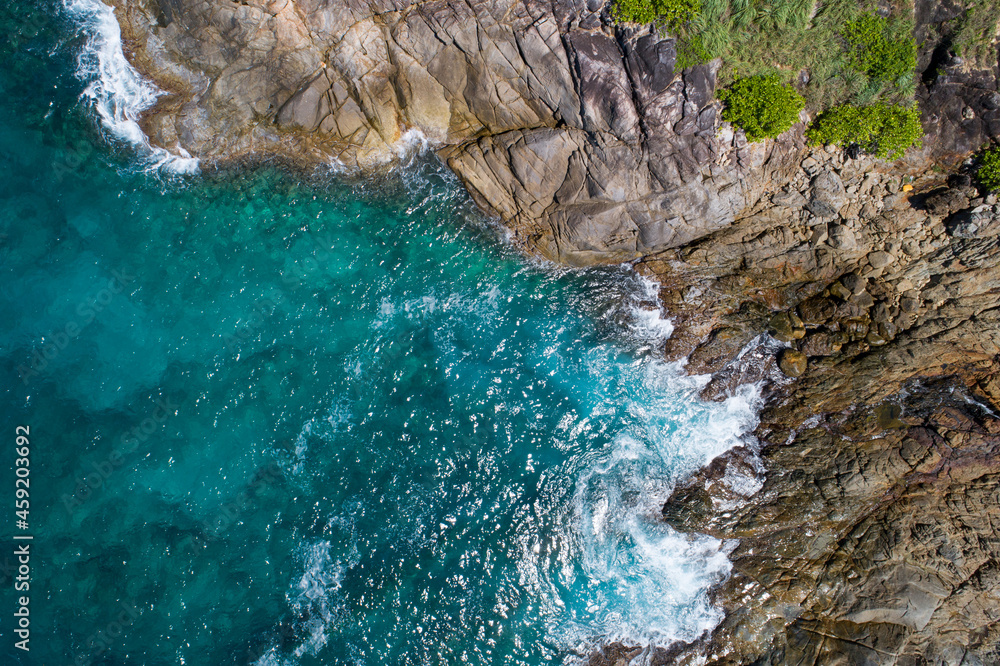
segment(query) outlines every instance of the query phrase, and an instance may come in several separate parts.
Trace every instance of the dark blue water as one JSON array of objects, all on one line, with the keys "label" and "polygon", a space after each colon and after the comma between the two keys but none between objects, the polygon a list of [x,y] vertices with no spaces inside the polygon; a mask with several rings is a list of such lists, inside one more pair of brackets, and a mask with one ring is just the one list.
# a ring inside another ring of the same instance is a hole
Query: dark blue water
[{"label": "dark blue water", "polygon": [[[692,639],[719,619],[704,593],[729,570],[721,543],[677,534],[656,520],[675,479],[733,445],[753,420],[752,393],[712,405],[695,400],[701,384],[653,355],[670,326],[643,308],[656,292],[623,267],[575,272],[524,260],[429,153],[385,176],[360,182],[324,170],[302,175],[273,167],[194,173],[195,163],[145,148],[129,117],[154,95],[122,67],[107,20],[94,0],[78,0],[73,12],[56,3],[4,7],[0,111],[0,355],[4,433],[4,553],[13,553],[13,534],[32,534],[30,653],[15,648],[13,573],[4,567],[0,637],[4,664],[532,664],[574,662],[602,641]],[[14,428],[31,426],[31,527],[20,531],[14,524]]]}]

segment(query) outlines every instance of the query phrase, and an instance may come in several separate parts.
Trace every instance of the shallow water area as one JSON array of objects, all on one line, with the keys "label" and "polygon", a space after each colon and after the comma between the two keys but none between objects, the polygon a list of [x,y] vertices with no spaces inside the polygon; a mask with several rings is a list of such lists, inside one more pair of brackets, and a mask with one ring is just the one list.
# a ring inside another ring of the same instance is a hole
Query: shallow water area
[{"label": "shallow water area", "polygon": [[[240,172],[172,175],[120,131],[101,107],[124,109],[99,68],[83,69],[96,43],[73,11],[49,2],[28,17],[0,15],[18,38],[2,49],[1,172],[0,384],[8,428],[31,426],[32,652],[26,655],[4,639],[4,664],[514,664],[575,663],[609,639],[661,644],[697,636],[720,619],[705,594],[730,568],[720,542],[678,534],[658,521],[660,507],[677,479],[734,445],[755,421],[754,389],[718,404],[696,399],[705,379],[689,377],[654,354],[671,328],[643,307],[656,290],[623,267],[570,271],[521,257],[432,156],[424,155],[379,180],[359,182],[261,167]],[[15,608],[9,574],[3,574],[3,608]],[[2,469],[15,464],[8,447]]]}]

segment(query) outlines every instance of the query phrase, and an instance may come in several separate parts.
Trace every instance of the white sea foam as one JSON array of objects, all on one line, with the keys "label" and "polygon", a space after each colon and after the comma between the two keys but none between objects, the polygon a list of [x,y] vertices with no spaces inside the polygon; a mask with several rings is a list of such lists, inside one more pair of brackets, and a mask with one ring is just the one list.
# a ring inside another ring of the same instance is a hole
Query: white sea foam
[{"label": "white sea foam", "polygon": [[429,150],[431,143],[427,136],[419,128],[411,128],[402,133],[399,140],[392,147],[401,163],[405,164],[414,158]]},{"label": "white sea foam", "polygon": [[664,317],[659,298],[660,284],[646,277],[640,277],[639,281],[638,290],[631,305],[631,314],[630,331],[633,336],[645,343],[653,343],[664,342],[672,335],[674,328],[672,320]]},{"label": "white sea foam", "polygon": [[66,0],[66,7],[70,15],[81,23],[88,40],[78,58],[78,76],[89,83],[83,94],[93,106],[106,130],[117,139],[128,143],[138,151],[144,168],[152,170],[160,169],[173,173],[193,173],[198,171],[198,160],[178,146],[175,153],[151,145],[137,122],[141,113],[152,107],[163,92],[142,77],[129,63],[124,54],[120,27],[112,8],[99,0]]},{"label": "white sea foam", "polygon": [[316,654],[327,642],[326,627],[333,620],[334,612],[332,594],[340,588],[343,571],[342,566],[331,559],[329,541],[322,541],[310,545],[305,552],[304,572],[297,585],[296,594],[290,601],[293,611],[299,614],[308,613],[308,619],[305,624],[306,638],[294,651],[296,658],[306,654]]},{"label": "white sea foam", "polygon": [[292,451],[278,457],[285,461],[284,466],[294,476],[300,475],[306,467],[310,441],[314,439],[330,442],[339,434],[345,432],[350,429],[353,423],[353,417],[350,406],[346,401],[342,400],[334,403],[323,418],[315,417],[308,420],[302,425],[293,445]]},{"label": "white sea foam", "polygon": [[329,641],[327,631],[336,621],[340,608],[337,592],[340,588],[345,568],[344,564],[331,557],[331,541],[304,542],[300,552],[303,562],[303,573],[286,595],[290,610],[299,621],[296,629],[298,644],[290,655],[283,655],[276,645],[256,659],[255,666],[295,666],[304,655],[316,655]]},{"label": "white sea foam", "polygon": [[556,632],[566,645],[578,644],[583,655],[595,644],[620,640],[633,644],[664,645],[676,640],[692,640],[721,621],[721,611],[709,603],[706,590],[726,577],[731,566],[721,541],[709,537],[682,535],[663,523],[658,515],[674,481],[742,442],[743,435],[754,426],[759,405],[759,387],[749,385],[725,402],[706,405],[694,397],[706,378],[683,376],[678,365],[652,361],[646,370],[646,385],[650,393],[631,407],[645,425],[646,432],[616,436],[612,450],[577,479],[567,543],[574,544],[591,590],[589,623],[563,622]]}]

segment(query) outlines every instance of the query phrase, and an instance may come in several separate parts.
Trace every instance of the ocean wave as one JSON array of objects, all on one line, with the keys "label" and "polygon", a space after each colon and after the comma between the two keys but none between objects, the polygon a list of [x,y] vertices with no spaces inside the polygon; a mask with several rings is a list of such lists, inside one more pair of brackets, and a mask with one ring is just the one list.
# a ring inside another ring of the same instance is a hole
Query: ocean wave
[{"label": "ocean wave", "polygon": [[176,154],[151,144],[138,123],[140,115],[153,106],[163,92],[141,76],[127,60],[124,53],[120,27],[113,9],[99,0],[66,0],[66,8],[70,16],[80,22],[87,39],[78,59],[77,76],[88,84],[83,94],[98,114],[102,125],[114,138],[130,145],[138,152],[143,168],[149,170],[161,170],[175,174],[196,173],[199,169],[199,162],[178,145]]},{"label": "ocean wave", "polygon": [[[484,631],[476,659],[489,662],[512,629],[516,650],[564,664],[585,663],[594,650],[615,641],[646,647],[697,639],[720,622],[723,610],[712,604],[707,591],[730,575],[729,544],[709,536],[681,534],[662,521],[661,510],[675,483],[724,452],[743,443],[758,421],[760,385],[744,385],[722,402],[703,402],[697,397],[711,377],[685,375],[681,362],[667,363],[653,354],[622,353],[665,340],[671,329],[656,307],[656,283],[624,281],[617,309],[652,315],[628,326],[631,346],[614,337],[586,349],[565,322],[524,319],[510,329],[501,286],[486,280],[472,288],[381,297],[362,376],[374,376],[396,367],[381,356],[395,330],[430,329],[445,396],[482,395],[481,413],[496,413],[499,426],[523,412],[558,411],[545,435],[552,443],[521,459],[520,449],[532,450],[533,437],[510,430],[507,450],[502,434],[481,450],[475,478],[482,494],[471,506],[454,493],[463,484],[447,481],[462,462],[447,443],[462,445],[429,433],[454,428],[459,416],[437,424],[423,436],[443,444],[432,452],[442,484],[433,498],[420,499],[418,487],[406,485],[402,466],[380,462],[404,488],[371,488],[363,499],[375,507],[406,506],[407,520],[393,528],[407,545],[385,567],[406,573],[429,565],[417,556],[449,542],[447,561],[471,565],[430,567],[426,581],[394,579],[401,588],[431,586],[431,580],[450,577],[463,581],[431,605],[416,607],[385,642],[410,645],[415,663],[444,644],[438,633],[402,634],[435,625],[439,612],[463,619],[450,632]],[[318,612],[294,648],[277,649],[257,666],[292,666],[329,636],[330,646],[342,641],[374,661],[387,655],[369,641],[362,626],[339,626],[335,617]],[[503,367],[491,367],[474,349],[497,349],[553,384],[554,392],[535,397]],[[351,586],[336,592],[358,604],[357,589],[370,589],[370,574],[344,565],[336,555],[325,566],[351,579]],[[337,487],[320,456],[297,468],[300,484],[315,476],[317,486]],[[309,437],[324,437],[337,430],[330,418],[310,420],[304,431]],[[425,461],[432,453],[415,440],[401,440],[402,455]],[[752,479],[729,475],[727,482],[744,497],[759,489]],[[375,553],[394,552],[374,531],[365,537]],[[298,613],[300,578],[290,580],[289,610]],[[400,611],[375,597],[368,609],[375,615]],[[479,535],[475,523],[493,521],[496,529]],[[388,423],[388,413],[368,414],[374,423]],[[456,515],[476,516],[472,523],[453,523]],[[315,545],[305,538],[299,547],[311,553]],[[515,465],[523,465],[524,477],[511,473]],[[521,493],[537,499],[518,503]],[[485,512],[477,503],[497,504]]]},{"label": "ocean wave", "polygon": [[638,341],[648,343],[664,343],[672,334],[675,328],[672,320],[663,316],[663,309],[659,299],[660,284],[644,276],[639,276],[638,285],[629,304],[631,319],[629,326],[629,331]]}]

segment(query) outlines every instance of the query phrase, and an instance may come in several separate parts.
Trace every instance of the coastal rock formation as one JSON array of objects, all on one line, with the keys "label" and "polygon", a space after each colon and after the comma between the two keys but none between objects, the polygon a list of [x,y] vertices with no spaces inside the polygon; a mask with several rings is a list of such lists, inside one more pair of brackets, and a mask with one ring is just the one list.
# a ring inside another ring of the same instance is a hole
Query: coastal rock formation
[{"label": "coastal rock formation", "polygon": [[[725,501],[724,477],[746,464],[736,453],[719,460],[678,492],[664,509],[669,522],[741,540],[732,556],[736,572],[716,597],[730,612],[707,644],[685,655],[685,663],[735,664],[843,663],[848,664],[992,664],[1000,661],[1000,595],[997,581],[1000,546],[997,539],[1000,432],[995,360],[942,380],[914,382],[876,407],[869,403],[807,418],[797,400],[786,400],[766,415],[758,433],[765,444],[764,464],[771,472],[753,503]],[[829,388],[828,376],[811,379],[805,395]],[[712,505],[725,503],[725,512]]]},{"label": "coastal rock formation", "polygon": [[[134,63],[169,94],[146,119],[145,127],[154,143],[210,160],[273,152],[365,171],[399,158],[409,142],[427,140],[456,172],[479,203],[497,213],[529,250],[563,263],[582,265],[630,260],[684,244],[724,227],[786,182],[803,149],[802,125],[778,140],[751,145],[722,122],[714,93],[717,62],[677,72],[675,41],[650,29],[624,28],[611,24],[604,3],[579,0],[545,3],[534,0],[458,1],[214,0],[116,0],[118,12]],[[925,149],[908,157],[908,169],[959,160],[1000,129],[995,72],[940,67],[931,39],[921,52],[921,67],[944,72],[921,88],[923,103],[935,109],[927,118]],[[926,0],[918,4],[918,34],[961,10],[948,3]],[[811,209],[820,214],[844,194],[818,187]]]},{"label": "coastal rock formation", "polygon": [[[799,379],[773,384],[768,406],[756,432],[761,460],[749,449],[730,451],[676,490],[663,516],[678,529],[709,533],[741,541],[732,555],[735,572],[717,598],[730,612],[711,639],[687,652],[681,664],[707,656],[709,663],[995,663],[1000,658],[1000,607],[993,571],[1000,561],[1000,229],[996,228],[996,197],[982,197],[959,176],[950,187],[929,178],[904,193],[898,175],[878,175],[863,164],[828,158],[825,170],[842,181],[852,200],[835,219],[815,218],[808,208],[813,181],[804,170],[795,181],[799,187],[774,197],[773,206],[687,248],[647,261],[644,268],[663,276],[670,310],[680,314],[673,354],[688,354],[699,370],[716,372],[705,397],[721,397],[733,384],[761,379],[767,364],[749,364],[716,350],[719,330],[746,342],[769,332],[783,346],[782,371]],[[752,500],[731,479],[757,475],[761,461],[768,474]],[[805,370],[786,371],[783,356],[792,353],[809,360]]]},{"label": "coastal rock formation", "polygon": [[132,58],[142,71],[170,93],[143,123],[153,142],[211,160],[273,152],[365,170],[398,158],[408,142],[425,136],[483,206],[496,212],[530,250],[561,262],[580,265],[628,260],[682,244],[728,225],[742,209],[785,180],[802,147],[801,128],[778,141],[751,145],[721,124],[714,95],[716,63],[675,72],[674,41],[647,30],[627,30],[610,26],[600,3],[489,2],[334,2],[327,0],[265,1],[148,0],[117,5]]}]

